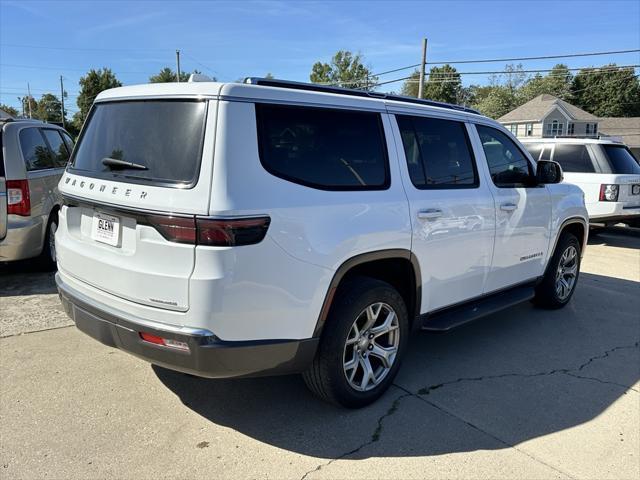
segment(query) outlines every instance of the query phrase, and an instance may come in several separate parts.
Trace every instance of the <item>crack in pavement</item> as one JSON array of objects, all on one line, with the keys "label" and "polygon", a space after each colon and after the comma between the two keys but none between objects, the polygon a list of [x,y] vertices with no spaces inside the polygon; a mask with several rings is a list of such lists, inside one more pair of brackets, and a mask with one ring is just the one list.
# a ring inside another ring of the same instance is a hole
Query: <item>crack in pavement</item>
[{"label": "crack in pavement", "polygon": [[359,446],[332,459],[327,462],[319,464],[316,468],[308,471],[299,480],[306,480],[308,476],[326,467],[339,460],[346,458],[379,441],[383,431],[383,423],[386,418],[393,415],[398,409],[400,403],[404,398],[414,397],[426,403],[444,413],[461,421],[470,427],[494,439],[505,446],[512,448],[540,463],[570,478],[575,478],[567,473],[535,457],[514,445],[503,440],[439,406],[423,397],[435,390],[455,384],[470,381],[478,381],[514,377],[520,377],[524,378],[562,374],[568,375],[580,379],[584,379],[617,386],[629,390],[639,392],[632,387],[591,377],[580,375],[574,372],[579,372],[595,361],[609,357],[614,351],[638,348],[640,345],[640,341],[633,344],[615,347],[607,350],[603,353],[590,358],[576,368],[564,369],[556,369],[544,372],[534,373],[510,373],[477,377],[462,377],[455,380],[421,388],[415,393],[395,383],[391,384],[405,393],[395,398],[388,410],[378,418],[376,427],[370,438]]}]

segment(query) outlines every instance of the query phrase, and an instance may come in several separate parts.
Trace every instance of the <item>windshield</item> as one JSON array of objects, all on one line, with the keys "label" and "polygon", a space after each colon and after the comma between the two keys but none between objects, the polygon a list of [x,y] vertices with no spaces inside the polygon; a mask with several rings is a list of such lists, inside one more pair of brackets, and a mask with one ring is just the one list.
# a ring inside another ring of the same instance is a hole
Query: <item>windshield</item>
[{"label": "windshield", "polygon": [[620,174],[640,174],[640,165],[636,159],[633,156],[626,146],[622,145],[602,145],[611,169],[611,173]]},{"label": "windshield", "polygon": [[[141,183],[146,183],[191,186],[195,184],[199,170],[204,131],[206,105],[205,101],[175,100],[153,100],[100,103],[95,105],[74,152],[71,169],[83,175]],[[113,159],[138,165],[145,168],[127,168],[104,159]]]}]

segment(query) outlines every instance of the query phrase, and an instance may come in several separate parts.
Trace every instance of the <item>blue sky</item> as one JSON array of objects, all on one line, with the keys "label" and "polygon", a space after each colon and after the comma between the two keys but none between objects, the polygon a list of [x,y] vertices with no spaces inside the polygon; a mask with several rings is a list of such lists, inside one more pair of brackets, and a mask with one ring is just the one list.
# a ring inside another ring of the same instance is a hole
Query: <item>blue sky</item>
[{"label": "blue sky", "polygon": [[[18,106],[17,96],[25,95],[28,81],[36,98],[46,91],[59,92],[59,75],[63,75],[71,114],[75,111],[79,77],[90,68],[110,67],[124,84],[142,83],[164,66],[175,68],[175,49],[181,49],[183,71],[197,69],[227,82],[246,76],[260,76],[270,71],[278,78],[307,81],[312,64],[317,60],[328,61],[338,48],[361,52],[375,73],[420,62],[421,38],[429,38],[428,61],[439,61],[534,56],[640,48],[640,1],[525,1],[486,2],[482,1],[362,2],[294,2],[276,1],[196,2],[180,1],[108,2],[0,0],[0,102]],[[621,64],[640,64],[640,54],[576,58],[564,60],[571,67],[596,66],[611,62]],[[459,65],[458,70],[466,72],[504,69],[504,61],[493,64]],[[523,61],[525,69],[551,68],[557,60]],[[464,75],[463,83],[487,83],[485,75]],[[389,80],[403,76],[405,71],[385,76],[380,80]],[[401,82],[387,86],[386,90],[400,90]]]}]

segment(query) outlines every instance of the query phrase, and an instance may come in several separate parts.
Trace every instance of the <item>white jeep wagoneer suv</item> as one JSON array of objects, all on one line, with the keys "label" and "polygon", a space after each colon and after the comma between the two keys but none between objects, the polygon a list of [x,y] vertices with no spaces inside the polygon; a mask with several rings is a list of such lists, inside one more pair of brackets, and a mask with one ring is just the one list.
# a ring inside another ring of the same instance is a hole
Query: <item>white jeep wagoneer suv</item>
[{"label": "white jeep wagoneer suv", "polygon": [[443,331],[527,299],[552,309],[566,305],[575,289],[589,221],[580,189],[561,183],[563,173],[556,162],[535,162],[504,127],[470,109],[408,98],[274,80],[250,79],[244,84],[200,82],[130,86],[106,91],[98,95],[59,187],[64,197],[56,239],[59,272],[56,278],[63,305],[80,330],[104,343],[165,367],[205,377],[248,376],[302,372],[309,387],[324,399],[350,407],[362,406],[378,398],[395,378],[412,331],[423,329]]}]

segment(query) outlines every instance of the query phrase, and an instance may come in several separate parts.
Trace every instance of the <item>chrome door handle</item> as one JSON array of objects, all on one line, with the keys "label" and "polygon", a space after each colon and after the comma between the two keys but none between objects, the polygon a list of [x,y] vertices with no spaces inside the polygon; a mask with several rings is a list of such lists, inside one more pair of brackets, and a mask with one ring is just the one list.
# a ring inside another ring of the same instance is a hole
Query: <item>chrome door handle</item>
[{"label": "chrome door handle", "polygon": [[443,214],[442,210],[438,209],[424,209],[426,210],[421,210],[417,212],[417,217],[422,220],[428,220],[438,218],[442,216]]},{"label": "chrome door handle", "polygon": [[500,205],[500,209],[508,212],[514,211],[519,207],[515,204],[511,203],[504,203]]}]

